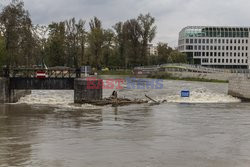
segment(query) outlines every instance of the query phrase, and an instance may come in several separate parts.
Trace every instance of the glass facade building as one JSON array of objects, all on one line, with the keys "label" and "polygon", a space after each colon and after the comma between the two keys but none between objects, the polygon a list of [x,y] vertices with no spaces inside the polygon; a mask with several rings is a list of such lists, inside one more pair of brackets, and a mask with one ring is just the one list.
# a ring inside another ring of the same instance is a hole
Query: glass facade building
[{"label": "glass facade building", "polygon": [[195,26],[190,26],[182,29],[179,35],[178,47],[179,51],[187,54],[189,63],[202,65],[207,66],[227,68],[249,68],[248,60],[249,50],[249,45],[250,39],[249,34],[250,28],[242,27],[217,27]]}]

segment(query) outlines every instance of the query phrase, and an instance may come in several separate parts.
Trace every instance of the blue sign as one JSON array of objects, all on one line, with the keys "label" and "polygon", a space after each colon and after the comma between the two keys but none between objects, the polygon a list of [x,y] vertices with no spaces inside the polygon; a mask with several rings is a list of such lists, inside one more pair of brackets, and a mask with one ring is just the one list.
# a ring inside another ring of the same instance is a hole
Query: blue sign
[{"label": "blue sign", "polygon": [[183,90],[182,92],[181,90],[181,97],[190,97],[190,91]]}]

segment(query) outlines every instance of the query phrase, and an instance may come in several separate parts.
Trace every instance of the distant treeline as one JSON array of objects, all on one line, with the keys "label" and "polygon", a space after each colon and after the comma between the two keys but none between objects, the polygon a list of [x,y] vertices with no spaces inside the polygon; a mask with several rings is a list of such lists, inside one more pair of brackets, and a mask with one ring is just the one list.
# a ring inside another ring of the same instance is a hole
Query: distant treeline
[{"label": "distant treeline", "polygon": [[101,21],[96,16],[87,23],[84,19],[77,20],[73,18],[69,20],[58,22],[53,22],[47,26],[33,25],[28,11],[24,9],[24,2],[16,0],[4,7],[0,14],[0,65],[19,66],[28,66],[39,65],[44,63],[49,66],[61,66],[78,67],[84,65],[90,65],[97,68],[104,67],[111,67],[130,68],[135,66],[160,64],[167,63],[173,63],[186,62],[186,56],[171,48],[165,43],[159,43],[157,47],[158,56],[149,56],[148,44],[155,38],[156,33],[155,18],[148,14],[140,14],[137,18],[117,23],[109,29],[104,29]]}]

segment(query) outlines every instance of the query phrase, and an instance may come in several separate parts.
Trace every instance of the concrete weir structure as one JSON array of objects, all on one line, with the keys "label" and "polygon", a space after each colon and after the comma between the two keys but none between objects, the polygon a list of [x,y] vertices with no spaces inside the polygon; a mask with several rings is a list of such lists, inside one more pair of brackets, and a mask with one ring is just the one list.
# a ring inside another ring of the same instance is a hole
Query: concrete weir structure
[{"label": "concrete weir structure", "polygon": [[0,103],[14,103],[18,102],[19,99],[24,96],[31,94],[31,90],[18,90],[10,89],[10,83],[9,79],[5,78],[0,78]]},{"label": "concrete weir structure", "polygon": [[94,88],[90,89],[88,87],[88,82],[91,82],[91,85],[89,83],[89,86],[91,86],[97,87],[99,83],[100,83],[104,82],[102,80],[96,81],[86,81],[88,80],[81,78],[79,78],[74,80],[74,103],[78,103],[81,104],[86,102],[98,100],[102,100],[103,95],[103,91],[102,87],[98,88]]},{"label": "concrete weir structure", "polygon": [[[87,80],[83,78],[45,78],[41,79],[37,78],[0,78],[0,103],[13,103],[17,102],[20,98],[31,93],[31,90],[74,90],[74,102],[77,103],[84,103],[89,101],[98,100],[102,100],[103,90],[102,92],[102,87],[101,87],[97,89],[88,89],[87,84],[88,86],[88,80]],[[102,79],[98,81],[93,81],[91,82],[92,86],[97,86],[97,84],[101,81],[102,83]]]},{"label": "concrete weir structure", "polygon": [[228,94],[235,97],[239,98],[246,101],[250,101],[250,78],[246,77],[234,77],[229,79]]}]

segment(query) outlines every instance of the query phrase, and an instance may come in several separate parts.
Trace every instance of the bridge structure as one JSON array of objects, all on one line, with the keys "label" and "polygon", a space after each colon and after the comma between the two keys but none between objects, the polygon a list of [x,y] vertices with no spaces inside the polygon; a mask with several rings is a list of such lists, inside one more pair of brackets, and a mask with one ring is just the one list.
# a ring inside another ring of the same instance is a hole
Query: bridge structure
[{"label": "bridge structure", "polygon": [[[26,90],[24,91],[31,90],[74,90],[74,101],[77,103],[84,103],[84,101],[98,100],[102,100],[102,88],[98,89],[87,89],[87,82],[86,78],[81,77],[81,73],[80,69],[66,68],[52,68],[48,69],[36,68],[3,68],[3,76],[0,81],[0,95],[5,96],[4,102],[12,103],[14,98],[10,96],[15,96],[15,91],[22,90]],[[98,81],[96,81],[92,84],[98,84]]]}]

